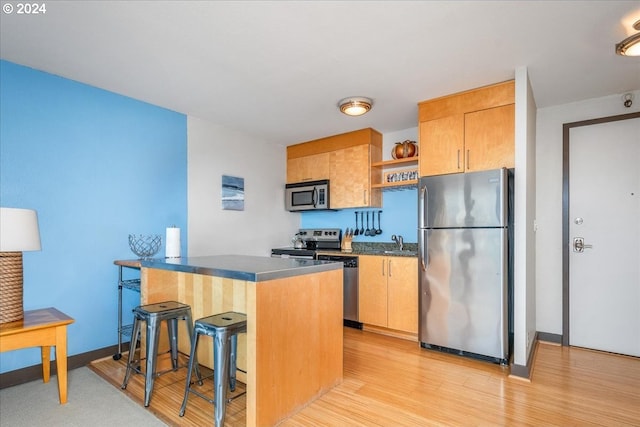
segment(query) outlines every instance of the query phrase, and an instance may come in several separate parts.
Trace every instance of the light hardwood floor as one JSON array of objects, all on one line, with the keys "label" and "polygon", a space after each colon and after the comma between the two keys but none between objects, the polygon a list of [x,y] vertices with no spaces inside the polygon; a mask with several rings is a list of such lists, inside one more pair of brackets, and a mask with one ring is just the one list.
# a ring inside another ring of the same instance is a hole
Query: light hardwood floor
[{"label": "light hardwood floor", "polygon": [[[486,362],[420,349],[417,343],[345,327],[344,352],[344,382],[279,425],[288,427],[343,426],[438,426],[640,426],[640,359],[545,343],[539,343],[531,382],[508,376],[508,368]],[[184,388],[185,369],[158,377],[149,409],[166,423],[178,426],[194,426],[213,425],[213,407],[204,400],[192,395],[184,418],[178,417]],[[119,388],[124,374],[124,358],[117,362],[109,358],[94,362],[89,367]],[[229,404],[225,427],[244,425],[243,396]],[[142,405],[143,395],[142,376],[135,374],[125,392]]]}]

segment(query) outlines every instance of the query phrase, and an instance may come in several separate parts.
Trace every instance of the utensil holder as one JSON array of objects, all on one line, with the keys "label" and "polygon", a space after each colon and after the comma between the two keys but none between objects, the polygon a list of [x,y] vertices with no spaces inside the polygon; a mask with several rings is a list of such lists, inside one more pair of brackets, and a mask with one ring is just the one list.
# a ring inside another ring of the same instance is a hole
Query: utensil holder
[{"label": "utensil holder", "polygon": [[341,251],[345,253],[353,253],[352,244],[353,237],[349,236],[344,236],[341,245]]}]

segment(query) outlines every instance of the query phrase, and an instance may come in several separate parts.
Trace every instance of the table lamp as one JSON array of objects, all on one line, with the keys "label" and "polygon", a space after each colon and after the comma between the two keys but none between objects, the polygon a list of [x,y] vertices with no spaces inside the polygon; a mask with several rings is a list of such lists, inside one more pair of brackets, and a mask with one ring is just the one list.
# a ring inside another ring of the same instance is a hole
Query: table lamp
[{"label": "table lamp", "polygon": [[36,211],[28,209],[8,208],[0,207],[0,324],[22,320],[24,316],[23,309],[23,271],[22,252],[40,250],[41,248],[37,217]]}]

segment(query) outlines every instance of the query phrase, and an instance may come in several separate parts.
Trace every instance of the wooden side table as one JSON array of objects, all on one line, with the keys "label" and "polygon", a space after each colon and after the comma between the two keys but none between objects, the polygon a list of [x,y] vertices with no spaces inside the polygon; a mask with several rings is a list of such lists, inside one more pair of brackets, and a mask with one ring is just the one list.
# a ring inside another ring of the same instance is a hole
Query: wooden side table
[{"label": "wooden side table", "polygon": [[54,308],[45,308],[36,310],[24,311],[24,320],[0,324],[0,352],[39,346],[41,350],[43,382],[47,383],[50,378],[50,347],[55,345],[59,396],[60,403],[64,405],[67,401],[67,325],[73,323],[74,319]]}]

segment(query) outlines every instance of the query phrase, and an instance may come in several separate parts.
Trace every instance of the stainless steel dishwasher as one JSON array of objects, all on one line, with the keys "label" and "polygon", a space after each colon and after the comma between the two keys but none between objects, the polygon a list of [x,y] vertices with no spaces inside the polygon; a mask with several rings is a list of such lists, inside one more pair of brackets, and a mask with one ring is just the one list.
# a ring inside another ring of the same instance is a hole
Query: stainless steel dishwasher
[{"label": "stainless steel dishwasher", "polygon": [[344,325],[347,326],[362,329],[362,325],[359,321],[358,302],[359,304],[358,291],[358,256],[331,255],[327,254],[316,254],[316,260],[326,261],[343,262],[343,311]]}]

